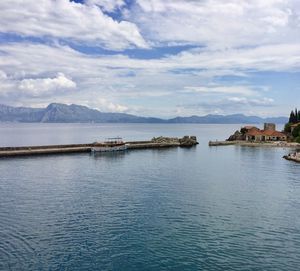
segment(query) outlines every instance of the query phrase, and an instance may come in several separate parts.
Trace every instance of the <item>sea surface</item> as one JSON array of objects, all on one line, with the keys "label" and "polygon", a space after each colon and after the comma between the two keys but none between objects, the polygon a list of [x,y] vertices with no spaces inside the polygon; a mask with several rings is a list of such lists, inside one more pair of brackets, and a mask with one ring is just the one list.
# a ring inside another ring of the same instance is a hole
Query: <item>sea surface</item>
[{"label": "sea surface", "polygon": [[86,143],[104,139],[108,137],[121,136],[126,140],[145,140],[157,136],[173,136],[196,135],[200,144],[196,147],[188,149],[177,148],[156,150],[133,150],[117,154],[72,154],[0,159],[0,270],[116,270],[120,271],[153,270],[300,270],[300,165],[283,159],[283,155],[288,153],[289,149],[241,147],[236,146],[208,147],[208,140],[225,139],[242,125],[156,124],[0,124],[0,146],[13,146],[51,144]]}]

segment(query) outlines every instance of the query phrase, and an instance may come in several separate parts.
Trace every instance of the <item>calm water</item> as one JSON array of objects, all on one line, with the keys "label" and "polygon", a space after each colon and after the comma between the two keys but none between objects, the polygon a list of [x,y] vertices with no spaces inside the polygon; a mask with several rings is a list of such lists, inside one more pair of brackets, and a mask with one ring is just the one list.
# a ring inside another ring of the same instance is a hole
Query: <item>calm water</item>
[{"label": "calm water", "polygon": [[241,125],[137,125],[45,124],[1,124],[0,129],[0,146],[70,143],[87,143],[110,136],[122,136],[126,139],[146,139],[160,135],[171,136],[196,135],[200,143],[195,149],[180,149],[129,151],[124,154],[94,156],[87,154],[0,159],[0,270],[300,270],[300,165],[286,161],[280,157],[289,152],[285,149],[252,148],[231,146],[210,148],[206,145],[209,139],[223,139]]}]

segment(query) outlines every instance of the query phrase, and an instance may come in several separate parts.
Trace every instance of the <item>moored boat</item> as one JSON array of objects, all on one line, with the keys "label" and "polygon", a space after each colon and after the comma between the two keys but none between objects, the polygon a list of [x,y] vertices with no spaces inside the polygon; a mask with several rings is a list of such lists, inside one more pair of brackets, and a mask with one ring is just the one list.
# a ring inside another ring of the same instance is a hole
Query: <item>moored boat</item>
[{"label": "moored boat", "polygon": [[91,150],[93,152],[110,152],[121,151],[125,151],[127,148],[127,146],[125,142],[124,143],[121,137],[116,137],[114,138],[107,138],[106,141],[102,142],[95,142],[92,147]]}]

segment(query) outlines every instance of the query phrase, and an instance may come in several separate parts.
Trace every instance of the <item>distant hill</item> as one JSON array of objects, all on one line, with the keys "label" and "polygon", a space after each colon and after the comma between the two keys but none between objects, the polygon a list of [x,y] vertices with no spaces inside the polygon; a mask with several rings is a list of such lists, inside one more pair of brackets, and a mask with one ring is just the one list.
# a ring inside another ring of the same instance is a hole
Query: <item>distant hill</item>
[{"label": "distant hill", "polygon": [[32,122],[55,123],[81,123],[79,122],[87,123],[91,122],[102,123],[182,123],[217,124],[231,124],[246,123],[251,124],[267,122],[280,123],[286,123],[289,119],[284,117],[270,118],[262,118],[255,116],[246,116],[242,114],[226,115],[210,115],[202,116],[180,117],[164,120],[166,119],[147,117],[143,117],[122,113],[111,113],[101,112],[97,110],[88,108],[89,107],[74,104],[70,105],[55,103],[51,103],[45,108],[14,107],[5,105],[0,105],[0,122]]},{"label": "distant hill", "polygon": [[128,114],[120,113],[104,113],[97,110],[88,108],[89,107],[74,104],[70,105],[55,103],[51,103],[45,108],[37,108],[13,107],[4,105],[0,105],[0,122],[33,122],[56,123],[78,123],[82,122],[86,123],[90,122],[107,123],[155,123],[164,122],[164,120],[156,118],[152,118],[140,117]]},{"label": "distant hill", "polygon": [[279,124],[283,124],[287,122],[288,118],[284,117],[264,118],[259,117],[255,116],[246,116],[242,114],[224,115],[214,115],[208,114],[210,115],[202,116],[180,117],[172,118],[174,119],[169,119],[168,122],[173,123],[186,123],[219,124],[237,124],[242,123],[255,124],[259,123],[270,122]]}]

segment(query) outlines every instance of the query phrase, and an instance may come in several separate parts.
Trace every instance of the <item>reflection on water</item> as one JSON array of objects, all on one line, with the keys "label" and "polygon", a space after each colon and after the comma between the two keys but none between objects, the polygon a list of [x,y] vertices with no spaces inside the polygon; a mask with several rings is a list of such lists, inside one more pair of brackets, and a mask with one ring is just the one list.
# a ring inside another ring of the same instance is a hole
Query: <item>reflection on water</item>
[{"label": "reflection on water", "polygon": [[96,159],[97,160],[109,159],[111,160],[122,159],[128,152],[128,150],[123,151],[107,152],[92,152],[91,151],[90,156]]},{"label": "reflection on water", "polygon": [[[208,148],[208,140],[218,136],[221,140],[240,126],[204,125],[137,125],[105,126],[105,131],[91,125],[77,125],[65,127],[50,125],[51,129],[56,129],[55,142],[49,136],[47,144],[65,143],[69,137],[71,143],[90,142],[93,127],[98,137],[116,134],[124,134],[133,139],[146,139],[160,135],[171,136],[196,135],[200,143],[197,147],[189,149],[179,148],[149,150],[129,150],[125,152],[42,156],[0,160],[0,270],[297,270],[300,263],[300,198],[299,165],[282,159],[288,150],[272,148],[250,148],[234,146]],[[10,136],[13,131],[11,126],[1,134],[0,142],[10,142],[11,138],[21,138],[27,144],[47,132],[36,127],[31,131],[29,125],[17,128],[22,134]]]}]

